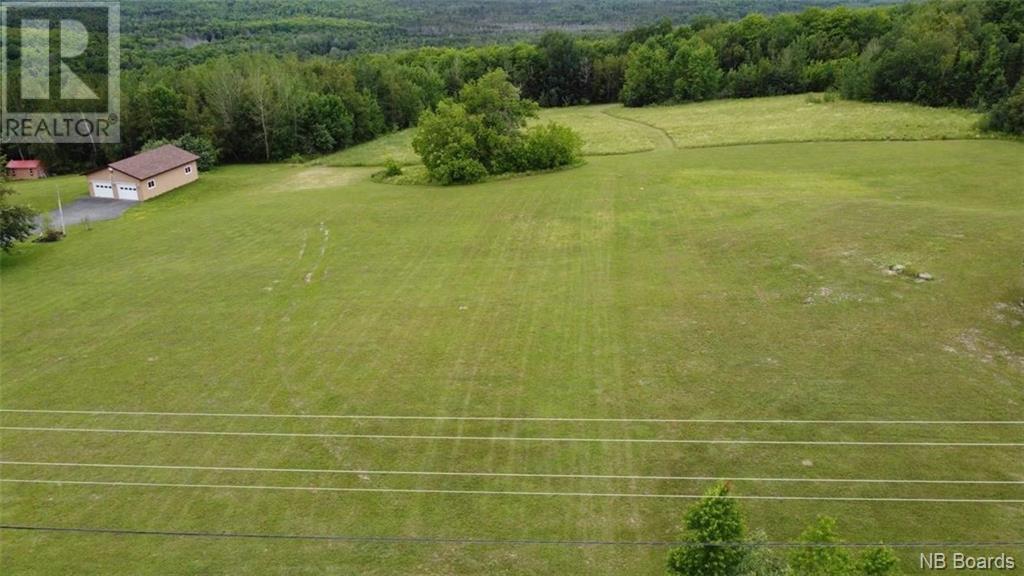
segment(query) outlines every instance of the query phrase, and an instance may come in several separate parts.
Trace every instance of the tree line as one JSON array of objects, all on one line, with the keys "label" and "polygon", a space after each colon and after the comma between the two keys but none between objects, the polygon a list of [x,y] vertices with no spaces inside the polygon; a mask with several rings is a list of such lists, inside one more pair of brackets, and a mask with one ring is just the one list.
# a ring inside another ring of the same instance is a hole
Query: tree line
[{"label": "tree line", "polygon": [[262,52],[224,55],[190,66],[145,66],[125,72],[122,79],[122,143],[117,146],[6,146],[3,151],[10,157],[40,157],[57,173],[77,170],[136,152],[150,140],[175,140],[185,137],[208,142],[225,162],[264,162],[327,153],[415,125],[424,111],[435,110],[443,98],[456,98],[463,86],[501,67],[525,97],[548,107],[620,101],[630,106],[731,97],[750,97],[832,90],[848,98],[872,101],[904,101],[933,106],[971,107],[986,111],[992,128],[1024,134],[1024,4],[1016,0],[935,0],[925,3],[861,9],[812,9],[769,17],[754,13],[734,22],[700,17],[681,27],[664,21],[613,36],[587,39],[553,31],[536,41],[461,48],[429,47],[338,59],[274,55]]}]

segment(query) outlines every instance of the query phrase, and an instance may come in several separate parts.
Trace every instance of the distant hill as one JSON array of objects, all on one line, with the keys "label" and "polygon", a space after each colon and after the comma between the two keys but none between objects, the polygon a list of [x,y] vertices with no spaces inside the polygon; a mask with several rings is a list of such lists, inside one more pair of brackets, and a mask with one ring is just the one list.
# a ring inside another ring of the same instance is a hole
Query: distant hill
[{"label": "distant hill", "polygon": [[264,49],[302,55],[338,55],[426,45],[461,45],[534,38],[547,30],[556,29],[593,35],[622,31],[666,18],[679,25],[698,18],[735,19],[755,11],[767,14],[802,10],[812,6],[829,7],[841,5],[860,7],[898,3],[902,0],[448,0],[441,2],[408,0],[164,0],[160,2],[123,2],[122,28],[126,36],[126,64],[132,66],[145,59],[198,61],[212,55]]}]

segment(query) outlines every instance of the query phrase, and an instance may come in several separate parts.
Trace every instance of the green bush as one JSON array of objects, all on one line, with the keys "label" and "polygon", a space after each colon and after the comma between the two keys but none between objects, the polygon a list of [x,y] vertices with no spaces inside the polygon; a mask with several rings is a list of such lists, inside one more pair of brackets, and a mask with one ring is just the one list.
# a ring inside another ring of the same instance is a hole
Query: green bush
[{"label": "green bush", "polygon": [[449,101],[442,101],[435,112],[426,111],[422,114],[418,131],[413,141],[413,148],[421,157],[431,177],[443,184],[466,183],[478,181],[488,173],[481,160],[477,136],[483,130],[479,118],[470,115],[462,104]]},{"label": "green bush", "polygon": [[394,158],[388,158],[385,162],[383,173],[384,177],[394,177],[402,175],[403,173],[402,167],[399,164]]},{"label": "green bush", "polygon": [[1024,135],[1024,80],[1022,80],[1008,97],[995,104],[984,121],[984,127],[989,130],[1001,131],[1013,134]]},{"label": "green bush", "polygon": [[444,185],[476,182],[490,174],[548,169],[575,163],[581,154],[582,139],[568,127],[550,124],[522,132],[527,118],[535,116],[537,107],[534,102],[522,99],[517,88],[509,82],[504,71],[498,69],[462,87],[458,101],[447,99],[440,102],[436,110],[422,113],[417,133],[413,140],[413,148],[420,156],[432,179]]},{"label": "green bush", "polygon": [[553,122],[531,128],[526,134],[524,148],[525,170],[544,170],[573,164],[579,161],[582,151],[582,139],[576,132],[565,126]]},{"label": "green bush", "polygon": [[894,576],[900,574],[899,565],[899,560],[892,549],[884,546],[871,548],[862,553],[858,563],[858,572],[864,576]]},{"label": "green bush", "polygon": [[848,551],[840,546],[841,542],[836,532],[836,520],[827,516],[819,516],[816,521],[801,534],[800,541],[807,545],[796,549],[792,554],[790,562],[794,574],[798,576],[841,576],[853,574],[854,563]]},{"label": "green bush", "polygon": [[481,180],[488,175],[487,169],[477,159],[463,157],[461,158],[453,158],[441,164],[436,171],[431,171],[431,176],[443,185],[458,184],[465,184],[477,182]]}]

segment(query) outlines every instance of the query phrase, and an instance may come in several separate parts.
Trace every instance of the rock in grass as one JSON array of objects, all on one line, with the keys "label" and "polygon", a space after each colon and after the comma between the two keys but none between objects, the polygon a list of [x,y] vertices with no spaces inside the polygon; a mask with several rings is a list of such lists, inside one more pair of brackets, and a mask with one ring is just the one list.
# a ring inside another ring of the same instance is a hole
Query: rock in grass
[{"label": "rock in grass", "polygon": [[889,270],[897,274],[900,274],[904,272],[906,268],[905,265],[899,264],[894,264],[889,267]]},{"label": "rock in grass", "polygon": [[926,272],[922,272],[917,274],[917,278],[924,281],[932,281],[934,278],[932,274]]}]

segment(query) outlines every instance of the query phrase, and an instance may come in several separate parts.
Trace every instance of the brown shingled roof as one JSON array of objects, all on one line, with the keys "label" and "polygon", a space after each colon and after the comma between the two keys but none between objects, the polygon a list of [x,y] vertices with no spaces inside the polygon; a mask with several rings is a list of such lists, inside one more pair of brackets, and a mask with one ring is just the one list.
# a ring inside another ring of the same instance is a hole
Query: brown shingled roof
[{"label": "brown shingled roof", "polygon": [[112,163],[108,166],[114,169],[140,180],[144,180],[197,160],[199,157],[187,151],[170,144]]}]

